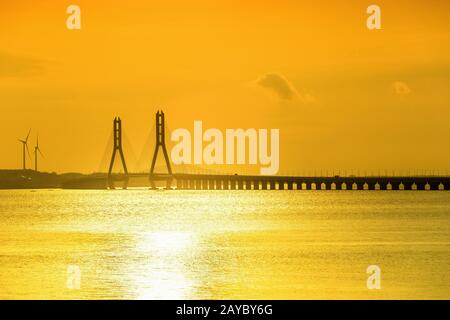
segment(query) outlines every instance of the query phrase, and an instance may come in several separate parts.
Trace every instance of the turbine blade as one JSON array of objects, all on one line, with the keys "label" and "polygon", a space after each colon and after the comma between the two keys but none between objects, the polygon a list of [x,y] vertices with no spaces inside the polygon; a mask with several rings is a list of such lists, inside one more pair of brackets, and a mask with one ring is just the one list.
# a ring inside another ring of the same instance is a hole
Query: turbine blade
[{"label": "turbine blade", "polygon": [[39,153],[42,157],[43,158],[45,158],[43,154],[39,148],[37,149]]},{"label": "turbine blade", "polygon": [[29,136],[31,132],[31,128],[30,128],[25,140],[25,143],[27,143]]}]

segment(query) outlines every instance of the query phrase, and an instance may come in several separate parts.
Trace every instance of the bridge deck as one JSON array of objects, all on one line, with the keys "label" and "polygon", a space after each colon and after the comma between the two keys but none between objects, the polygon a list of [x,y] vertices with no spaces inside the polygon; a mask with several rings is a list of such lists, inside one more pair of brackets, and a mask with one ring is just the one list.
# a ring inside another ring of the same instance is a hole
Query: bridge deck
[{"label": "bridge deck", "polygon": [[345,176],[323,177],[301,176],[270,176],[248,175],[227,175],[205,174],[155,174],[151,175],[144,173],[132,173],[127,175],[121,174],[114,174],[110,176],[110,181],[127,181],[131,178],[148,178],[151,182],[156,181],[167,181],[169,187],[174,179],[178,189],[222,190],[314,190],[421,190],[450,190],[450,177],[446,176]]}]

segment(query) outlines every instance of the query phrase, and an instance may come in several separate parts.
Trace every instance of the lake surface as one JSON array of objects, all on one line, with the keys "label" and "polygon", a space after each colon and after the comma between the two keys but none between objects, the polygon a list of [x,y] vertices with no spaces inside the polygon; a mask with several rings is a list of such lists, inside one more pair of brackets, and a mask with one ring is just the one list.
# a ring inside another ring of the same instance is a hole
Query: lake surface
[{"label": "lake surface", "polygon": [[[250,299],[401,299],[450,299],[450,192],[443,191],[178,191],[123,190],[2,190],[0,194],[0,299]],[[369,290],[366,286],[368,265],[378,265],[381,270],[381,289]],[[73,285],[79,278],[80,290]]]}]

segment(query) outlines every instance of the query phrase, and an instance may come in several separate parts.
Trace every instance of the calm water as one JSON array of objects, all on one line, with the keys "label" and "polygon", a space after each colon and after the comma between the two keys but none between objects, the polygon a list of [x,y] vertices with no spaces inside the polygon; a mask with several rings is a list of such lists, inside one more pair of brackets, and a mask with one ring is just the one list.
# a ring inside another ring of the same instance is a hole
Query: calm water
[{"label": "calm water", "polygon": [[[23,298],[128,298],[132,299],[275,298],[331,298],[450,298],[450,192],[396,192],[276,191],[170,191],[124,190],[108,191],[25,190],[21,191],[0,191],[0,298],[8,299]],[[366,268],[374,264],[381,268],[381,290],[368,290]],[[67,288],[69,264],[80,267],[80,290]]]}]

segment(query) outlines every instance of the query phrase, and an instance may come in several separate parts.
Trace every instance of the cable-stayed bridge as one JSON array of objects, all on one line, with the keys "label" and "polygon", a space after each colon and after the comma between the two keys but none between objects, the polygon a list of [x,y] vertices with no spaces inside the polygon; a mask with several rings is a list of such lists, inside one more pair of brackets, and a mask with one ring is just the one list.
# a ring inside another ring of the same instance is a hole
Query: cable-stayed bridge
[{"label": "cable-stayed bridge", "polygon": [[[148,188],[157,189],[157,184],[162,182],[165,189],[213,190],[443,190],[450,190],[450,177],[446,176],[423,175],[407,176],[384,175],[372,176],[342,176],[338,175],[332,176],[275,176],[224,174],[211,172],[207,173],[191,173],[173,172],[166,145],[165,134],[165,114],[161,111],[157,111],[155,121],[156,141],[151,164],[148,172],[129,172],[123,147],[123,140],[122,121],[119,117],[114,119],[113,124],[112,146],[108,146],[109,152],[112,147],[112,154],[109,162],[108,173],[103,175],[71,181],[65,184],[65,188],[98,188],[103,189],[128,188],[132,179],[145,179]],[[156,163],[159,153],[163,156],[166,173],[158,173]],[[121,167],[121,173],[113,173],[114,165],[117,160]]]}]

